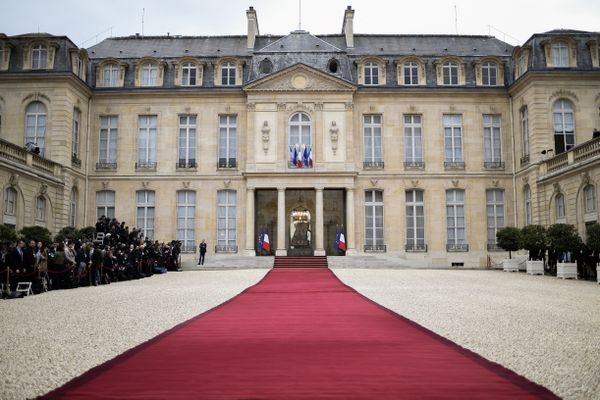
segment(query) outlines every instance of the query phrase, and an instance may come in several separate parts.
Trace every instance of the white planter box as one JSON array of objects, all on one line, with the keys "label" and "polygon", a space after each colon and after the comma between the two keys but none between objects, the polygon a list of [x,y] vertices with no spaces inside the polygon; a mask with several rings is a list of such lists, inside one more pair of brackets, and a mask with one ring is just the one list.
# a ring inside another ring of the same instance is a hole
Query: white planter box
[{"label": "white planter box", "polygon": [[519,260],[517,259],[504,259],[502,262],[503,267],[503,271],[508,272],[518,272],[519,270]]},{"label": "white planter box", "polygon": [[558,278],[567,279],[577,279],[577,264],[575,263],[557,263],[557,276]]},{"label": "white planter box", "polygon": [[596,267],[597,275],[597,281],[600,285],[600,264],[597,264],[597,269]]},{"label": "white planter box", "polygon": [[526,273],[532,275],[544,275],[544,265],[543,261],[526,261]]}]

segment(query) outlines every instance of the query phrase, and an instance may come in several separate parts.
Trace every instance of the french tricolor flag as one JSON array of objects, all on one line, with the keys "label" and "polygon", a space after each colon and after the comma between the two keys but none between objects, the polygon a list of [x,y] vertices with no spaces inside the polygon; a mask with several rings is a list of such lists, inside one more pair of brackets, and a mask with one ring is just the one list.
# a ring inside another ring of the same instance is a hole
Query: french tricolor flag
[{"label": "french tricolor flag", "polygon": [[262,249],[266,251],[266,252],[270,252],[270,246],[269,237],[267,232],[266,231],[263,235],[262,242]]}]

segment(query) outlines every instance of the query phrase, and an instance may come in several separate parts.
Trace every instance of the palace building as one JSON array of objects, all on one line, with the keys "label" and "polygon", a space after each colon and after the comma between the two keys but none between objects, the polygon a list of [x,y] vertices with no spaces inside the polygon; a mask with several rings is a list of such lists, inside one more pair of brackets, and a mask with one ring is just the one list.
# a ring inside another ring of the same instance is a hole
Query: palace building
[{"label": "palace building", "polygon": [[437,266],[483,266],[488,255],[497,254],[496,231],[501,227],[562,222],[575,225],[584,238],[587,224],[598,221],[598,186],[600,182],[600,32],[559,30],[535,34],[521,46],[514,47],[491,36],[354,34],[354,9],[345,9],[340,34],[316,35],[300,30],[282,36],[260,35],[256,9],[249,7],[247,35],[198,37],[176,36],[135,36],[109,38],[87,49],[79,48],[67,37],[47,34],[0,35],[0,198],[3,209],[2,222],[17,228],[40,224],[55,233],[65,226],[92,226],[100,215],[115,217],[142,229],[148,238],[164,241],[181,239],[185,251],[194,252],[202,238],[209,244],[209,254],[261,255],[256,246],[261,233],[268,233],[273,255],[339,255],[335,242],[337,232],[345,233],[348,257],[370,253]]}]

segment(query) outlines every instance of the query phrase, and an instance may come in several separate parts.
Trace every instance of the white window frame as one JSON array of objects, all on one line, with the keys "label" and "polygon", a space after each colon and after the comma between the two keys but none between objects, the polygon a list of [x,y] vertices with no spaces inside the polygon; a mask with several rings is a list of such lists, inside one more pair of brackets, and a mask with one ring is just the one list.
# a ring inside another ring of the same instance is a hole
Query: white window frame
[{"label": "white window frame", "polygon": [[407,248],[425,250],[425,225],[424,202],[424,191],[415,189],[406,191],[406,240]]},{"label": "white window frame", "polygon": [[[571,102],[565,99],[558,99],[553,106],[553,125],[554,133],[555,155],[568,151],[575,146],[575,121],[574,108]],[[562,142],[559,146],[559,136],[562,137]]]},{"label": "white window frame", "polygon": [[77,208],[78,196],[78,192],[76,188],[72,188],[70,196],[69,207],[69,213],[68,217],[69,221],[69,226],[75,227],[77,222]]},{"label": "white window frame", "polygon": [[197,86],[197,64],[190,62],[186,62],[181,65],[182,75],[182,86]]},{"label": "white window frame", "polygon": [[529,225],[532,224],[532,206],[531,189],[529,185],[526,185],[524,191],[525,215],[525,225]]},{"label": "white window frame", "polygon": [[378,63],[374,62],[366,62],[364,66],[364,84],[370,86],[379,85],[379,67]]},{"label": "white window frame", "polygon": [[37,43],[32,46],[31,51],[31,69],[48,69],[48,48],[45,44]]},{"label": "white window frame", "polygon": [[501,122],[501,116],[498,114],[484,114],[483,117],[484,152],[484,162],[489,163],[502,163],[502,145]]},{"label": "white window frame", "polygon": [[177,221],[176,219],[176,239],[182,243],[182,252],[194,252],[196,247],[195,242],[195,220],[196,198],[196,191],[182,190],[176,192]]},{"label": "white window frame", "polygon": [[464,162],[463,142],[462,133],[462,114],[444,114],[443,117],[444,139],[444,158],[445,162],[450,163]]},{"label": "white window frame", "polygon": [[375,247],[384,246],[384,206],[383,191],[374,189],[365,191],[365,245]]},{"label": "white window frame", "polygon": [[41,226],[45,225],[46,217],[46,204],[47,202],[45,197],[41,195],[36,197],[35,219],[36,225],[40,225]]},{"label": "white window frame", "polygon": [[569,66],[569,48],[568,44],[562,41],[558,41],[553,43],[551,49],[552,49],[552,53],[553,67],[564,68]]},{"label": "white window frame", "polygon": [[481,67],[482,73],[482,86],[497,86],[497,74],[498,68],[497,63],[493,62],[484,62]]},{"label": "white window frame", "polygon": [[100,123],[99,148],[98,159],[98,163],[117,163],[117,157],[118,123],[118,116],[110,115],[112,116],[100,116]]},{"label": "white window frame", "polygon": [[237,252],[237,192],[233,190],[219,190],[217,193],[217,250],[220,252]]},{"label": "white window frame", "polygon": [[119,68],[117,64],[113,63],[108,63],[103,66],[103,87],[118,87],[118,80]]},{"label": "white window frame", "polygon": [[459,84],[459,66],[456,62],[452,61],[448,61],[443,63],[442,68],[442,72],[443,84],[450,86],[455,86]]},{"label": "white window frame", "polygon": [[584,210],[586,214],[589,213],[595,213],[596,211],[596,190],[594,185],[588,184],[584,189]]},{"label": "white window frame", "polygon": [[156,167],[157,151],[157,133],[158,115],[140,115],[138,118],[138,166],[143,167]]},{"label": "white window frame", "polygon": [[196,167],[196,151],[197,129],[197,114],[188,114],[186,115],[179,115],[179,133],[178,156],[178,164],[180,167],[184,166],[192,167]]},{"label": "white window frame", "polygon": [[404,114],[404,128],[405,162],[410,163],[419,163],[423,162],[423,149],[422,114]]},{"label": "white window frame", "polygon": [[383,116],[380,114],[367,114],[363,116],[363,133],[364,155],[364,161],[365,165],[382,167],[384,162],[383,153]]},{"label": "white window frame", "polygon": [[141,230],[144,236],[151,240],[154,240],[155,222],[156,209],[155,206],[155,192],[150,190],[141,190],[136,192],[136,227]]},{"label": "white window frame", "polygon": [[9,216],[16,217],[17,207],[17,190],[11,187],[5,188],[5,198],[4,215]]},{"label": "white window frame", "polygon": [[521,118],[522,141],[523,145],[523,157],[530,155],[529,138],[529,134],[528,111],[528,107],[524,106],[521,110],[520,114]]},{"label": "white window frame", "polygon": [[219,159],[218,164],[219,168],[233,168],[237,167],[237,114],[222,114],[218,116],[219,120],[219,140],[218,155]]},{"label": "white window frame", "polygon": [[141,65],[141,86],[146,87],[157,86],[158,78],[158,65],[153,62],[146,62]]},{"label": "white window frame", "polygon": [[222,64],[220,69],[221,73],[221,86],[236,86],[236,79],[237,67],[234,63],[230,62],[226,62]]},{"label": "white window frame", "polygon": [[556,221],[560,223],[565,221],[566,217],[565,198],[564,194],[560,193],[555,196],[555,211]]},{"label": "white window frame", "polygon": [[488,246],[497,246],[497,240],[496,235],[499,229],[502,229],[505,225],[505,206],[504,202],[505,194],[503,189],[488,189],[486,192],[487,227],[487,240]]},{"label": "white window frame", "polygon": [[447,242],[449,246],[466,245],[466,225],[465,202],[464,203],[465,195],[465,191],[461,189],[452,189],[446,191],[446,202],[447,224]]},{"label": "white window frame", "polygon": [[410,85],[410,86],[419,84],[419,67],[418,63],[414,62],[407,62],[403,64],[404,80],[404,85]]},{"label": "white window frame", "polygon": [[81,113],[78,109],[74,109],[73,114],[72,138],[72,150],[71,148],[72,157],[79,159],[80,140],[81,124]]},{"label": "white window frame", "polygon": [[25,120],[25,145],[29,142],[34,143],[39,148],[41,157],[45,155],[45,135],[47,127],[47,109],[44,103],[38,101],[34,101],[27,106]]},{"label": "white window frame", "polygon": [[115,191],[109,190],[104,190],[96,192],[96,218],[98,219],[103,215],[109,219],[115,218],[115,211],[116,195]]}]

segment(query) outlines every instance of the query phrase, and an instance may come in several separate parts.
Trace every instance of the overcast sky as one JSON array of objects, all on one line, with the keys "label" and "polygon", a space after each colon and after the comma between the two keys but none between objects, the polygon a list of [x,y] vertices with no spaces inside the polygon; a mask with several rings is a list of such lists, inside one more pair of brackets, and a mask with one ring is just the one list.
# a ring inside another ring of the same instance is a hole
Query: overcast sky
[{"label": "overcast sky", "polygon": [[[142,14],[144,18],[143,34],[148,35],[216,35],[234,35],[245,34],[247,29],[245,12],[250,5],[257,9],[260,34],[286,34],[298,28],[299,0],[185,0],[181,1],[149,0],[106,0],[92,1],[70,0],[6,0],[0,14],[0,32],[11,35],[35,32],[45,32],[57,35],[66,35],[79,46],[88,47],[109,36],[125,36],[142,32]],[[476,0],[435,1],[429,0],[302,0],[301,28],[315,34],[335,34],[341,32],[344,10],[350,4],[355,10],[354,26],[355,33],[440,34],[491,34],[514,45],[521,44],[533,34],[561,28],[600,32],[600,0],[500,0],[496,1]]]}]

